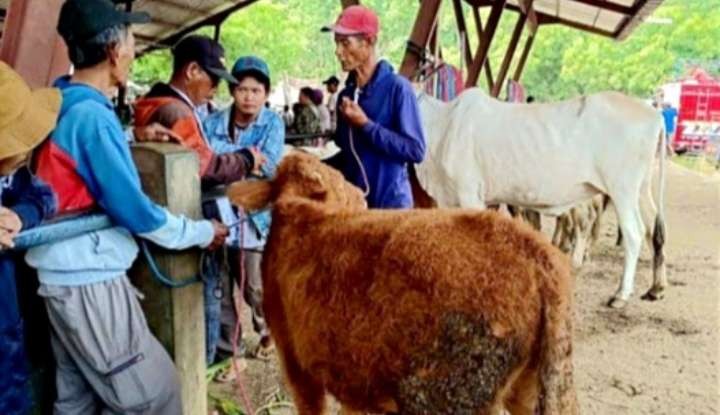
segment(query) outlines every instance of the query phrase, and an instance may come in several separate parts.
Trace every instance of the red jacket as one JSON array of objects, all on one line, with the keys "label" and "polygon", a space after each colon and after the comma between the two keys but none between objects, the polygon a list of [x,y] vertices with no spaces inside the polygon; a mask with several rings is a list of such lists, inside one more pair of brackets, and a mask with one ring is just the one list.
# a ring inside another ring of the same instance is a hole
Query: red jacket
[{"label": "red jacket", "polygon": [[135,127],[142,127],[156,122],[170,129],[180,137],[182,146],[194,150],[198,156],[200,163],[200,172],[204,186],[211,186],[221,184],[227,184],[244,178],[252,170],[254,162],[252,154],[246,149],[235,153],[215,154],[208,143],[192,107],[172,88],[166,84],[159,83],[155,85],[147,95],[135,102]]}]

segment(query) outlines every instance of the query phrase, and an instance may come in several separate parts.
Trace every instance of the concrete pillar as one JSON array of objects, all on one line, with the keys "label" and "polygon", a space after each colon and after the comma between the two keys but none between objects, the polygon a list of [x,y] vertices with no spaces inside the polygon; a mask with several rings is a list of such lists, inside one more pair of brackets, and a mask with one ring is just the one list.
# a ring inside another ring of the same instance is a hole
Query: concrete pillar
[{"label": "concrete pillar", "polygon": [[[205,332],[203,287],[200,283],[181,288],[169,288],[154,279],[145,260],[136,260],[129,277],[144,294],[143,308],[150,328],[173,358],[180,377],[184,415],[207,414],[207,396],[205,352]],[[196,219],[201,217],[199,165],[196,154],[174,144],[150,143],[133,146],[133,156],[140,175],[144,191],[156,202],[167,207],[172,212]],[[198,274],[199,250],[179,252],[152,248],[158,266],[168,276],[176,280],[181,280]]]},{"label": "concrete pillar", "polygon": [[2,42],[0,48],[0,59],[6,62],[11,66],[33,87],[47,86],[59,76],[68,73],[70,65],[65,44],[56,29],[59,13],[63,0],[11,0],[8,8],[2,35]]}]

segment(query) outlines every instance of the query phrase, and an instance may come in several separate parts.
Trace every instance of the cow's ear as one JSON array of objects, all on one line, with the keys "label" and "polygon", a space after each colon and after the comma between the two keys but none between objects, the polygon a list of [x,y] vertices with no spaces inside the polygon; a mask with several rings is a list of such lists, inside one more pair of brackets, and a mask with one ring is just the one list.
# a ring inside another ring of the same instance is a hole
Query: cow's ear
[{"label": "cow's ear", "polygon": [[230,185],[227,191],[227,196],[233,204],[242,208],[248,211],[253,211],[262,209],[269,205],[271,201],[272,187],[272,182],[267,180],[260,181],[242,181],[236,182]]},{"label": "cow's ear", "polygon": [[326,183],[321,173],[317,171],[311,171],[307,172],[303,172],[304,181],[309,191],[309,197],[316,200],[320,200],[324,199],[326,194],[328,190],[326,186]]}]

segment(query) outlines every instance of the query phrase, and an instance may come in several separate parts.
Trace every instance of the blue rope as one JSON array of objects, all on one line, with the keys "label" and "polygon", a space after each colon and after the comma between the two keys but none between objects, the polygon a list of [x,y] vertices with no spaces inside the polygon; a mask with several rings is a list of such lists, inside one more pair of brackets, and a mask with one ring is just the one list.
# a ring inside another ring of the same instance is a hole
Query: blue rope
[{"label": "blue rope", "polygon": [[[152,275],[158,282],[171,288],[182,288],[196,283],[203,282],[202,275],[202,268],[199,275],[194,276],[177,281],[165,275],[159,268],[148,246],[147,242],[143,240],[138,240],[139,244],[150,269]],[[201,268],[203,262],[201,256]]]}]

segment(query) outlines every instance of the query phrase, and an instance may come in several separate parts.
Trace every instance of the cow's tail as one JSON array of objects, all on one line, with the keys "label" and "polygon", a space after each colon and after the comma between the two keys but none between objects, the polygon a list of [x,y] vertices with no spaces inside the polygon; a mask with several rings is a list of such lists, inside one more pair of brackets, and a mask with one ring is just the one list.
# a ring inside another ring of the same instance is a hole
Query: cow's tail
[{"label": "cow's tail", "polygon": [[569,269],[563,268],[564,278],[554,280],[560,284],[549,286],[544,296],[542,338],[540,356],[540,399],[538,411],[539,415],[576,415],[579,410],[577,404],[573,378],[572,347],[572,285]]},{"label": "cow's tail", "polygon": [[665,126],[663,121],[661,124],[660,135],[659,177],[658,190],[656,197],[657,214],[655,224],[655,228],[653,234],[653,241],[655,245],[659,244],[664,244],[665,236],[665,220],[664,211],[665,191],[666,181],[665,174],[667,159],[667,147]]}]

